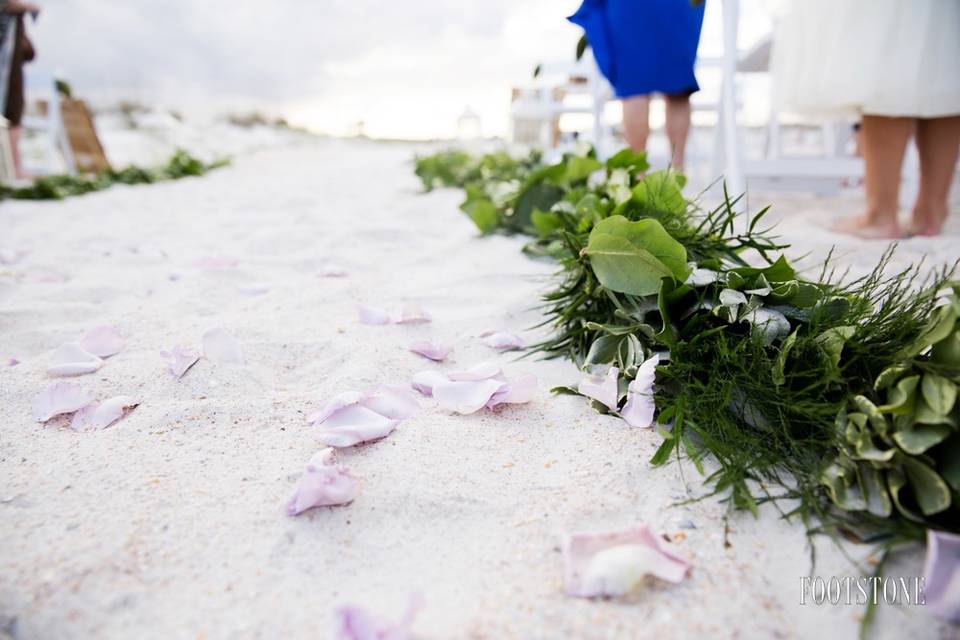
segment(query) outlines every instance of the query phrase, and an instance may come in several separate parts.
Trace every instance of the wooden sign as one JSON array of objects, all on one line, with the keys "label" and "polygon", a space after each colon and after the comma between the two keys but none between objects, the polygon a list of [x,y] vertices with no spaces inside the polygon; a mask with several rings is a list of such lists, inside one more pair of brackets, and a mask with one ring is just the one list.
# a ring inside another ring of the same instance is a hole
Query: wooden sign
[{"label": "wooden sign", "polygon": [[62,122],[74,157],[77,170],[84,173],[97,173],[108,170],[110,166],[96,132],[92,118],[86,105],[83,101],[64,97],[61,101]]}]

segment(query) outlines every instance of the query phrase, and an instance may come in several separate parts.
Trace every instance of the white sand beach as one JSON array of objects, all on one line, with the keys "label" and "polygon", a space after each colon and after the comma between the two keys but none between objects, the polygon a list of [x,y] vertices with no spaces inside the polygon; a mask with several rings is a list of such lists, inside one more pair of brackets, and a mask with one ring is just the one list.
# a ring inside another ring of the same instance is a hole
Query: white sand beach
[{"label": "white sand beach", "polygon": [[[196,639],[326,637],[334,606],[351,602],[398,620],[412,594],[422,594],[424,605],[412,628],[417,638],[856,638],[863,607],[800,605],[801,576],[860,575],[847,557],[826,538],[817,539],[815,567],[803,527],[766,506],[759,517],[729,510],[718,498],[678,505],[706,490],[692,466],[650,467],[661,436],[596,413],[580,398],[551,396],[551,386],[576,382],[579,373],[570,362],[523,359],[489,349],[478,336],[487,330],[525,331],[541,319],[535,307],[555,267],[522,255],[523,238],[481,237],[457,208],[462,195],[452,190],[420,195],[409,146],[322,140],[257,151],[208,176],[141,187],[121,187],[60,202],[0,203],[0,249],[20,258],[0,267],[0,638]],[[338,457],[362,482],[361,493],[350,506],[316,508],[295,518],[285,515],[284,504],[311,456],[322,446],[304,417],[336,393],[385,383],[404,384],[417,371],[459,369],[487,360],[539,379],[534,401],[467,416],[451,415],[422,398],[423,410],[382,441],[344,450]],[[694,568],[681,584],[652,583],[626,600],[583,600],[563,595],[559,536],[563,531],[621,528],[638,521],[667,536]],[[74,432],[63,418],[39,425],[31,415],[31,399],[53,380],[45,371],[53,349],[101,323],[118,325],[127,345],[97,372],[73,379],[101,399],[125,393],[142,401],[128,416],[102,431]],[[811,266],[836,244],[838,262],[860,273],[874,265],[887,243],[846,238],[825,230],[832,217],[857,210],[855,199],[824,200],[751,194],[752,209],[771,201],[792,254]],[[217,364],[203,358],[179,380],[171,376],[158,352],[179,343],[199,348],[204,331],[219,325],[241,342],[244,364]],[[914,607],[881,607],[873,636],[880,638],[950,638],[957,631]],[[897,264],[925,259],[931,268],[960,256],[956,211],[945,236],[902,241]],[[355,303],[387,307],[408,301],[420,303],[434,316],[429,324],[369,326],[358,323]],[[453,357],[437,365],[407,351],[410,340],[427,338],[453,343]],[[897,555],[889,571],[917,576],[924,558],[920,548]],[[331,264],[344,268],[346,277],[321,277]],[[848,546],[845,551],[862,560],[869,548]]]}]

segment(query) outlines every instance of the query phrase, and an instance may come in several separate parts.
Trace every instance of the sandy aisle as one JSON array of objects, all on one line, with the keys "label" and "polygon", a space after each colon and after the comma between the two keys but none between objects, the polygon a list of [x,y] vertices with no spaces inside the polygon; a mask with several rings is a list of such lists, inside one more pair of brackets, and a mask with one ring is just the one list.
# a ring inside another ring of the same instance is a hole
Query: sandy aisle
[{"label": "sandy aisle", "polygon": [[[591,638],[682,637],[727,638],[855,637],[859,607],[800,607],[800,578],[811,570],[803,529],[766,510],[760,520],[738,513],[729,518],[729,546],[724,545],[724,505],[711,499],[686,507],[669,507],[687,497],[678,466],[655,470],[646,463],[661,439],[651,431],[626,429],[618,419],[596,415],[580,398],[550,398],[548,387],[577,379],[568,362],[510,361],[481,344],[476,335],[491,327],[521,331],[539,318],[531,308],[553,268],[522,256],[520,239],[477,239],[469,221],[457,212],[458,192],[418,195],[406,148],[329,142],[249,156],[203,179],[108,191],[59,203],[0,204],[0,248],[23,247],[31,252],[0,275],[0,357],[18,356],[19,367],[0,366],[0,632],[19,638],[245,638],[326,637],[332,607],[353,601],[398,618],[411,591],[421,591],[427,603],[414,628],[424,638]],[[349,507],[314,510],[295,519],[284,516],[283,504],[318,442],[303,417],[332,394],[384,382],[403,382],[422,368],[457,368],[495,359],[511,371],[536,373],[542,389],[532,404],[460,418],[429,407],[385,440],[342,453],[341,459],[363,482],[361,496]],[[565,529],[620,527],[635,519],[670,534],[695,569],[680,586],[654,587],[629,602],[587,602],[563,596],[558,534]],[[102,397],[129,393],[144,403],[124,420],[101,432],[77,434],[56,420],[44,428],[30,418],[30,399],[50,381],[45,371],[50,350],[101,323],[117,323],[128,336],[127,347],[97,372],[76,380]],[[204,329],[224,325],[244,345],[246,365],[199,363],[179,382],[169,376],[157,351],[175,343],[198,344]],[[389,306],[407,300],[421,302],[435,317],[431,325],[374,327],[356,323],[354,303]],[[881,611],[879,637],[945,638],[949,632],[917,609]],[[405,350],[410,339],[430,336],[455,343],[453,361],[433,366]],[[815,574],[852,575],[847,561],[823,539]],[[957,253],[954,238],[905,243],[906,258],[928,249],[944,258]],[[201,258],[236,258],[236,268],[202,269],[193,264]],[[347,279],[317,277],[327,259],[348,269]],[[863,260],[872,264],[883,244],[848,243],[844,249],[865,249]],[[906,554],[900,564],[906,575],[920,572],[920,554]],[[238,288],[255,283],[270,287],[262,296],[243,295]],[[810,229],[803,220],[789,220],[786,234]],[[692,492],[701,491],[695,470],[684,470]],[[837,239],[818,233],[817,252]],[[43,282],[52,272],[66,276],[66,282]]]}]

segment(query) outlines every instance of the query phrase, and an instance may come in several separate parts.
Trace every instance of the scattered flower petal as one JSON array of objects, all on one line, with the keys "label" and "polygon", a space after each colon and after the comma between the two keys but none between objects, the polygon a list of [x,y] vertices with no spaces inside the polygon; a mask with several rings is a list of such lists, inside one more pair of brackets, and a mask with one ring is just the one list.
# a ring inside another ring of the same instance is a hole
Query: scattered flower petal
[{"label": "scattered flower petal", "polygon": [[422,599],[418,596],[413,596],[402,620],[398,623],[385,622],[362,607],[354,605],[346,605],[338,607],[334,612],[334,621],[332,633],[333,640],[410,640],[412,636],[410,629],[414,620],[422,605]]},{"label": "scattered flower petal", "polygon": [[416,341],[410,344],[409,350],[428,359],[439,362],[445,360],[451,350],[450,346],[443,345],[435,342],[423,340],[424,341]]},{"label": "scattered flower petal", "polygon": [[643,523],[626,530],[595,533],[574,533],[564,537],[562,547],[565,566],[564,586],[566,594],[579,597],[619,596],[631,592],[647,574],[672,583],[679,583],[687,573],[689,566],[687,562],[667,549],[663,543]]},{"label": "scattered flower petal", "polygon": [[86,351],[102,358],[108,357],[114,355],[122,350],[125,344],[124,340],[116,326],[110,325],[100,325],[89,330],[80,340],[78,344]]},{"label": "scattered flower petal", "polygon": [[322,267],[319,271],[319,275],[323,277],[336,278],[348,276],[348,273],[346,269],[338,265],[329,264]]},{"label": "scattered flower petal", "polygon": [[391,313],[390,317],[393,322],[397,324],[414,324],[430,322],[431,318],[428,312],[419,305],[415,303],[405,303],[397,310]]},{"label": "scattered flower petal", "polygon": [[57,376],[70,376],[87,374],[98,370],[105,363],[101,358],[85,350],[76,343],[65,343],[56,349],[52,357],[51,363],[47,370],[50,375]]},{"label": "scattered flower petal", "polygon": [[7,363],[6,363],[8,367],[12,367],[16,366],[22,362],[16,357],[10,357],[7,361]]},{"label": "scattered flower petal", "polygon": [[613,411],[617,410],[619,393],[618,388],[619,369],[615,367],[609,367],[603,373],[591,374],[579,382],[577,390],[581,394],[599,401]]},{"label": "scattered flower petal", "polygon": [[181,378],[199,359],[199,355],[193,348],[176,344],[170,351],[161,351],[160,355],[168,361],[168,371],[177,378]]},{"label": "scattered flower petal", "polygon": [[22,249],[0,248],[0,264],[10,266],[19,262],[23,257],[27,255],[28,251]]},{"label": "scattered flower petal", "polygon": [[503,331],[493,331],[480,334],[483,341],[486,346],[502,351],[517,350],[525,347],[525,342],[523,338],[515,334]]},{"label": "scattered flower petal", "polygon": [[655,403],[653,393],[653,388],[655,380],[656,368],[659,363],[661,355],[656,353],[641,364],[633,381],[628,385],[627,400],[620,414],[623,419],[632,427],[650,428],[653,424],[655,409]]},{"label": "scattered flower petal", "polygon": [[496,393],[505,387],[506,383],[500,380],[490,378],[481,380],[469,381],[460,381],[450,380],[438,382],[433,388],[433,396],[441,407],[447,410],[462,414],[469,414],[474,413],[487,405]]},{"label": "scattered flower petal", "polygon": [[448,376],[450,380],[459,381],[474,381],[492,378],[496,378],[502,381],[504,378],[502,374],[502,369],[494,363],[487,362],[483,362],[469,368],[464,371],[451,372]]},{"label": "scattered flower petal", "polygon": [[334,449],[326,448],[314,453],[287,504],[287,515],[294,516],[314,507],[346,504],[352,501],[359,493],[359,483],[346,468],[336,464],[334,460]]},{"label": "scattered flower petal", "polygon": [[239,342],[224,329],[220,327],[210,328],[202,337],[203,351],[203,355],[214,362],[223,363],[243,363],[243,357],[242,352]]},{"label": "scattered flower petal", "polygon": [[259,296],[267,293],[270,289],[269,285],[262,283],[253,282],[253,283],[240,284],[237,288],[241,294],[249,296]]},{"label": "scattered flower petal", "polygon": [[311,423],[320,427],[320,439],[327,445],[333,447],[345,447],[382,438],[390,434],[402,420],[414,415],[420,408],[412,394],[406,388],[382,386],[371,393],[347,392],[339,394],[329,401],[324,408],[307,417]]},{"label": "scattered flower petal", "polygon": [[434,386],[439,383],[449,380],[447,376],[437,371],[430,370],[426,371],[422,371],[414,375],[411,381],[411,386],[425,396],[432,396]]},{"label": "scattered flower petal", "polygon": [[124,416],[126,410],[137,406],[139,401],[129,396],[116,396],[100,403],[94,402],[84,407],[75,413],[71,421],[71,427],[75,430],[94,430],[106,428]]},{"label": "scattered flower petal", "polygon": [[960,535],[929,529],[927,529],[927,548],[923,575],[925,580],[924,584],[925,608],[937,617],[956,623],[960,622]]},{"label": "scattered flower petal", "polygon": [[369,325],[384,325],[391,323],[390,315],[384,310],[357,304],[356,307],[360,322]]},{"label": "scattered flower petal", "polygon": [[521,404],[529,402],[532,398],[537,388],[537,379],[534,375],[526,374],[514,380],[506,382],[503,387],[493,395],[487,403],[486,407],[491,409],[501,404]]},{"label": "scattered flower petal", "polygon": [[90,404],[93,400],[92,394],[75,384],[64,382],[57,382],[50,385],[34,398],[32,402],[32,412],[35,419],[39,422],[45,422],[55,416],[76,411]]},{"label": "scattered flower petal", "polygon": [[198,269],[214,270],[223,269],[231,269],[238,266],[239,260],[232,258],[221,256],[205,256],[193,261],[192,266]]}]

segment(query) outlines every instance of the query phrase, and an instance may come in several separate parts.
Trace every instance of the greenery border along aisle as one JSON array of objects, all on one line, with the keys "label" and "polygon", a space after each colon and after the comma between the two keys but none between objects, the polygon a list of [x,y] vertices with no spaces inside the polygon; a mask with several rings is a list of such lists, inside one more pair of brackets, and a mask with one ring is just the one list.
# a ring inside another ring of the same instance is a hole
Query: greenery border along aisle
[{"label": "greenery border along aisle", "polygon": [[229,160],[223,159],[207,164],[182,150],[177,150],[164,167],[157,169],[148,169],[132,166],[119,170],[109,169],[98,174],[85,176],[57,175],[37,178],[31,185],[23,187],[11,187],[0,184],[0,201],[7,199],[42,200],[58,200],[68,197],[104,190],[116,184],[146,184],[195,176],[201,176],[213,170],[229,164]]},{"label": "greenery border along aisle", "polygon": [[[880,543],[886,549],[903,542],[922,539],[927,528],[960,533],[960,402],[960,288],[954,263],[924,281],[916,267],[887,277],[889,251],[869,276],[844,284],[826,267],[816,280],[803,279],[779,252],[781,248],[760,225],[766,210],[744,221],[728,196],[718,209],[704,212],[682,195],[684,176],[668,171],[650,171],[644,156],[625,150],[601,163],[592,152],[565,155],[559,163],[545,166],[536,152],[521,160],[499,151],[478,158],[457,150],[416,158],[416,172],[427,191],[443,185],[463,188],[467,197],[461,207],[483,233],[523,233],[534,237],[524,251],[556,259],[561,267],[557,287],[545,296],[546,323],[553,336],[533,349],[549,357],[566,356],[588,371],[616,367],[619,390],[616,408],[591,400],[599,411],[616,413],[624,407],[628,386],[643,361],[655,353],[664,354],[656,371],[655,401],[663,442],[651,461],[657,466],[685,455],[705,477],[714,494],[723,495],[733,507],[757,512],[758,503],[773,502],[788,517],[799,517],[810,532]],[[718,463],[708,475],[702,462],[708,456]],[[554,391],[578,393],[573,387]]]}]

